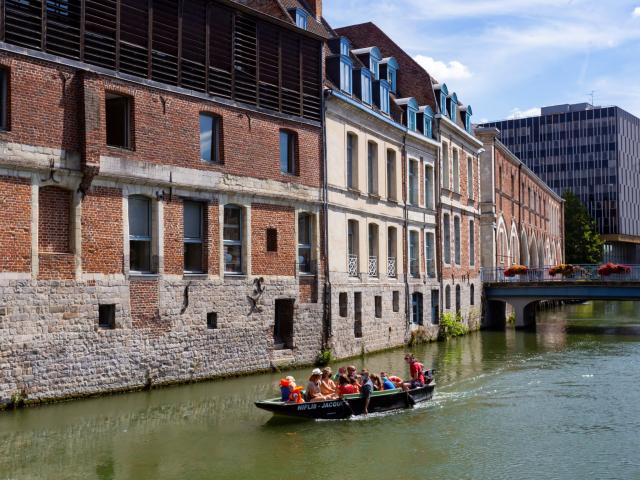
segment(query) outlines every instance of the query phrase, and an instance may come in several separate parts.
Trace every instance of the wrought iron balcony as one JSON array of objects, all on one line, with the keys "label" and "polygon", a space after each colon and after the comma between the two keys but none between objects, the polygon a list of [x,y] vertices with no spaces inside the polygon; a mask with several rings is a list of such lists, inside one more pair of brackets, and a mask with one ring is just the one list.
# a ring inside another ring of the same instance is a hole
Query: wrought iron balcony
[{"label": "wrought iron balcony", "polygon": [[377,277],[378,275],[378,260],[377,256],[370,256],[369,259],[368,271],[370,277]]},{"label": "wrought iron balcony", "polygon": [[350,255],[352,254],[348,255],[348,266],[347,264],[348,275],[351,277],[357,277],[359,273],[359,267],[358,256],[356,255]]},{"label": "wrought iron balcony", "polygon": [[397,276],[396,257],[388,257],[387,262],[387,273],[388,277],[394,278],[398,277]]}]

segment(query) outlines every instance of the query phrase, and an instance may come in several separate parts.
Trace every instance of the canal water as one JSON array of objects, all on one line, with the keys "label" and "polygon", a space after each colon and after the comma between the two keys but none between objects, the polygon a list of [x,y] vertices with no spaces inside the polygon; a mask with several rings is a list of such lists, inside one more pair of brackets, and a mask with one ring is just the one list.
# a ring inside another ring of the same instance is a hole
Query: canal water
[{"label": "canal water", "polygon": [[[640,334],[640,305],[632,303],[587,303],[540,314],[537,332],[482,332],[452,341],[427,345],[414,350],[424,363],[437,369],[437,390],[433,401],[412,410],[345,421],[307,422],[275,422],[253,406],[253,400],[277,396],[276,385],[280,375],[270,374],[66,403],[0,414],[0,479],[306,479],[540,479],[640,479]],[[401,350],[355,359],[354,364],[407,376]],[[291,372],[301,381],[309,372],[300,370]]]}]

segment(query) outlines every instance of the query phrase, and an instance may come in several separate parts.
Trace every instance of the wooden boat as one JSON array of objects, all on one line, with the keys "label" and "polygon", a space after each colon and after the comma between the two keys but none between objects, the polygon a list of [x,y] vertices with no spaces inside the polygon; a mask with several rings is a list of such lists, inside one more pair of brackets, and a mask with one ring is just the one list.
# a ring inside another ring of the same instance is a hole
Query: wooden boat
[{"label": "wooden boat", "polygon": [[[364,411],[364,399],[358,394],[346,395],[341,399],[331,400],[320,402],[309,402],[300,404],[284,402],[279,398],[255,402],[258,408],[271,412],[275,415],[280,415],[305,419],[346,419],[352,416],[362,415]],[[368,409],[368,413],[377,413],[409,408],[418,403],[431,400],[435,386],[435,381],[421,387],[407,391],[397,389],[373,392],[371,396]]]}]

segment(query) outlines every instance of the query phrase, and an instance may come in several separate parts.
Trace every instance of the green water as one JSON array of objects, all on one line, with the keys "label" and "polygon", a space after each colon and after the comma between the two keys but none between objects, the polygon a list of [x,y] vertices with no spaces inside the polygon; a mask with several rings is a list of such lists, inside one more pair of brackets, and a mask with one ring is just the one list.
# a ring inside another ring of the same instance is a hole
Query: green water
[{"label": "green water", "polygon": [[[634,303],[583,304],[541,314],[537,333],[483,332],[445,343],[432,344],[416,350],[419,357],[438,370],[435,400],[412,410],[346,421],[273,423],[267,413],[255,409],[253,400],[275,396],[278,375],[265,375],[59,404],[0,414],[0,479],[369,479],[640,479],[640,336],[630,335],[627,327],[640,324],[640,306]],[[366,357],[368,369],[407,375],[400,350]],[[309,372],[293,371],[299,381]]]}]

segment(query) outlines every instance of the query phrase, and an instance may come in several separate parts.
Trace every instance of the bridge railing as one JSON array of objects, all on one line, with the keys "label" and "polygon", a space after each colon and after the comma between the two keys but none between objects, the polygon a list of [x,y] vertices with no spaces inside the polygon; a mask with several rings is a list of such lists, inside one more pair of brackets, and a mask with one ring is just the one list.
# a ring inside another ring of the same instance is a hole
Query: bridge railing
[{"label": "bridge railing", "polygon": [[612,273],[608,275],[599,274],[598,271],[602,266],[600,263],[595,265],[574,265],[575,271],[569,275],[563,275],[559,273],[552,275],[548,271],[555,266],[534,267],[528,268],[527,272],[510,277],[505,275],[506,268],[482,268],[481,271],[482,282],[497,283],[558,282],[594,281],[592,282],[621,282],[640,281],[640,265],[624,265],[628,271],[624,273]]}]

